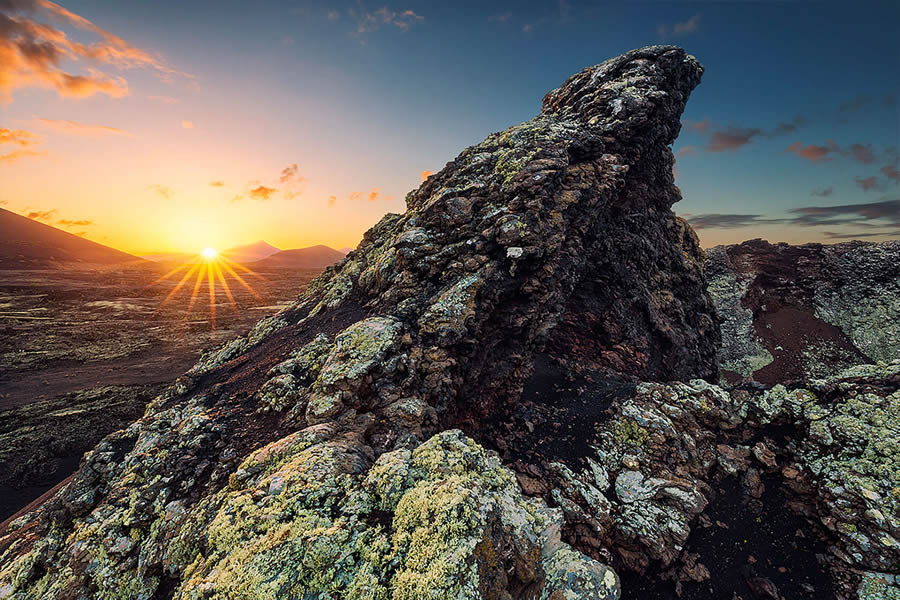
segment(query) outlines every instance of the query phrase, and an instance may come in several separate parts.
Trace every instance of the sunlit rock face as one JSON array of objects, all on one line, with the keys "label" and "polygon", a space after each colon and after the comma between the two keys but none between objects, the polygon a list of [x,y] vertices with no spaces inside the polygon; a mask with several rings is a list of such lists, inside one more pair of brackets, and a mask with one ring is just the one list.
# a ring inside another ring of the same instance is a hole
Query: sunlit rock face
[{"label": "sunlit rock face", "polygon": [[705,263],[710,292],[722,323],[722,369],[730,380],[748,377],[769,385],[795,379],[823,377],[855,364],[893,359],[900,356],[900,241],[869,243],[856,241],[831,245],[813,244],[794,246],[754,240],[737,245],[715,247],[707,251]]},{"label": "sunlit rock face", "polygon": [[[294,305],[261,322],[246,336],[212,351],[149,406],[143,419],[108,437],[87,455],[69,485],[35,512],[15,520],[0,541],[0,598],[422,598],[576,598],[612,599],[619,596],[619,579],[606,565],[563,543],[564,513],[522,493],[515,477],[497,457],[453,427],[479,434],[482,422],[515,409],[538,355],[550,355],[567,370],[629,380],[717,379],[719,331],[702,274],[702,257],[693,231],[670,210],[681,197],[673,182],[671,149],[684,106],[704,69],[677,46],[655,46],[633,51],[578,73],[545,97],[540,115],[470,147],[407,196],[407,213],[385,216],[341,263],[327,270]],[[674,489],[668,492],[701,511],[704,501]],[[637,499],[655,481],[629,483]]]}]

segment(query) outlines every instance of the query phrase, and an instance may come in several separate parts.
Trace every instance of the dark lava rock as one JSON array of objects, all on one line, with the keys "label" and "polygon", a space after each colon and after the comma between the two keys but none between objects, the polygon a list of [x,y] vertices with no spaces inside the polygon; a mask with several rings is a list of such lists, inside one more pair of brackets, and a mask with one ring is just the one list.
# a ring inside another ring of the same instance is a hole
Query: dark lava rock
[{"label": "dark lava rock", "polygon": [[702,256],[692,230],[669,209],[681,197],[673,182],[671,149],[687,97],[700,80],[703,67],[678,47],[656,46],[633,51],[581,72],[545,97],[540,115],[469,148],[407,196],[407,213],[384,217],[345,260],[325,272],[295,304],[208,355],[151,404],[142,420],[108,437],[86,456],[70,484],[36,511],[14,521],[0,540],[0,596],[87,598],[205,597],[486,598],[617,598],[616,573],[561,541],[564,511],[523,495],[511,471],[453,425],[478,434],[485,419],[515,408],[538,355],[547,348],[566,368],[628,380],[717,379],[718,328],[702,274]]},{"label": "dark lava rock", "polygon": [[705,263],[710,292],[722,322],[723,347],[721,364],[725,377],[734,382],[746,377],[770,385],[790,380],[824,376],[856,364],[900,357],[900,241],[873,243],[855,241],[831,245],[811,244],[796,246],[753,240],[737,245],[715,247],[707,250]]}]

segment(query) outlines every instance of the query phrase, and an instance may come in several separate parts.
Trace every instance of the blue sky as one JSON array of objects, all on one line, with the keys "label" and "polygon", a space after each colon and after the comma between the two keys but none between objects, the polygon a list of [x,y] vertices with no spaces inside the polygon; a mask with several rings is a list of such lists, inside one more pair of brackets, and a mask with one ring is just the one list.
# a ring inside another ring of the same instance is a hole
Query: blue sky
[{"label": "blue sky", "polygon": [[[157,64],[105,65],[105,74],[127,81],[127,94],[94,93],[75,99],[51,85],[19,85],[0,108],[4,127],[43,135],[39,154],[0,163],[0,175],[12,182],[0,199],[19,213],[57,211],[54,218],[90,222],[83,234],[96,240],[123,245],[112,231],[147,221],[159,229],[159,248],[192,245],[185,232],[203,229],[206,243],[239,243],[262,237],[282,247],[319,243],[350,247],[383,213],[403,211],[405,193],[419,184],[421,171],[436,171],[465,147],[538,113],[542,96],[578,70],[635,47],[656,43],[681,44],[707,67],[704,78],[687,105],[682,133],[675,145],[678,184],[685,198],[674,209],[694,223],[705,245],[762,237],[793,242],[891,238],[900,235],[897,164],[900,2],[754,2],[168,2],[84,0],[61,3],[66,9],[159,59]],[[17,0],[4,9],[15,18],[44,22],[45,0]],[[112,128],[128,134],[81,136],[49,123],[63,121]],[[279,185],[278,172],[297,163],[299,184],[290,194]],[[74,59],[60,66],[78,74],[95,67]],[[176,212],[184,224],[174,226],[155,214]],[[257,184],[278,191],[265,199],[253,196]],[[48,169],[64,176],[65,186],[46,182]],[[152,250],[153,237],[145,237],[129,250]],[[70,27],[73,39],[85,30]],[[225,184],[208,190],[211,180]]]}]

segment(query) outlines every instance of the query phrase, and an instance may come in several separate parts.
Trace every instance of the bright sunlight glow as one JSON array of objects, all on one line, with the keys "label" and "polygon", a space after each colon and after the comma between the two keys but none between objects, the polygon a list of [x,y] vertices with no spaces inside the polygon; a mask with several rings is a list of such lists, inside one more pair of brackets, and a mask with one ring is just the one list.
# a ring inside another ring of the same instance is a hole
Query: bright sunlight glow
[{"label": "bright sunlight glow", "polygon": [[203,249],[201,253],[203,257],[207,260],[211,260],[217,257],[218,252],[214,248],[208,247]]}]

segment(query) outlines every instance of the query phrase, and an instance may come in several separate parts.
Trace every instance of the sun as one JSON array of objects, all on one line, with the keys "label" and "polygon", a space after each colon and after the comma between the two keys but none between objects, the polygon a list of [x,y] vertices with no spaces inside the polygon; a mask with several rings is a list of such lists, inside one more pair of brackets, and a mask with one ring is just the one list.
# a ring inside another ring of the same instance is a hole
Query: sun
[{"label": "sun", "polygon": [[208,261],[215,259],[218,255],[218,251],[211,247],[207,247],[202,250],[201,255]]}]

